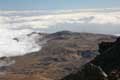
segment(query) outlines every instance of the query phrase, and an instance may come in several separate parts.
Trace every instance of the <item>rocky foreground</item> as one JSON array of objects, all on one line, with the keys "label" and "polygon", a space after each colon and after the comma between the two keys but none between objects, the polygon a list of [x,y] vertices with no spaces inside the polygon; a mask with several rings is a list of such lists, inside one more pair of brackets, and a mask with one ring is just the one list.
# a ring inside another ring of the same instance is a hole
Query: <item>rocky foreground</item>
[{"label": "rocky foreground", "polygon": [[[6,58],[8,57],[2,57],[0,60],[0,80],[117,80],[119,77],[118,72],[119,74],[120,60],[119,62],[120,52],[120,40],[114,41],[118,38],[117,37],[109,35],[96,34],[86,33],[81,33],[66,31],[60,31],[62,32],[58,32],[51,34],[43,34],[39,33],[40,37],[42,35],[43,37],[38,40],[37,43],[41,45],[42,43],[42,48],[41,50],[37,52],[31,53],[21,56],[12,57]],[[34,34],[39,34],[37,33],[31,33]],[[32,34],[28,35],[29,36]]]},{"label": "rocky foreground", "polygon": [[99,49],[100,55],[97,56],[92,60],[80,68],[76,73],[72,73],[69,75],[63,78],[62,80],[120,80],[120,38],[119,38],[114,42],[103,42],[99,44]]}]

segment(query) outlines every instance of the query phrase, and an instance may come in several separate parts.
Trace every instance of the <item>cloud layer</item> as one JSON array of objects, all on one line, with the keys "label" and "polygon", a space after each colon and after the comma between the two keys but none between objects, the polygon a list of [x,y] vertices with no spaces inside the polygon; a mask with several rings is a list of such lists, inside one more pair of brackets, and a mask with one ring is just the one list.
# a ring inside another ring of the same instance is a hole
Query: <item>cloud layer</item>
[{"label": "cloud layer", "polygon": [[24,55],[24,54],[40,50],[41,49],[41,45],[40,47],[36,42],[37,39],[38,41],[38,37],[39,38],[41,37],[37,34],[31,35],[32,36],[27,36],[27,34],[29,34],[33,31],[28,30],[24,29],[26,30],[19,30],[18,32],[18,30],[0,29],[0,57],[3,56],[11,56]]},{"label": "cloud layer", "polygon": [[[51,26],[54,26],[58,24],[67,24],[65,23],[70,24],[68,23],[73,24],[96,24],[100,25],[109,24],[116,25],[120,24],[120,11],[118,11],[120,10],[111,12],[107,11],[107,12],[103,10],[104,11],[99,10],[101,11],[95,10],[97,11],[93,10],[83,11],[80,10],[74,11],[70,10],[72,11],[52,11],[52,12],[47,14],[47,13],[45,14],[39,11],[38,12],[36,11],[22,11],[24,12],[17,11],[19,12],[15,11],[11,12],[5,11],[7,12],[1,12],[0,21],[0,25],[1,27],[16,28],[47,28]],[[2,16],[3,14],[5,15],[6,13],[6,16]]]},{"label": "cloud layer", "polygon": [[[22,55],[31,52],[37,51],[41,49],[41,46],[37,45],[35,40],[39,36],[35,34],[35,35],[29,37],[27,36],[26,35],[31,33],[35,31],[40,31],[53,32],[61,30],[68,30],[82,32],[102,33],[109,34],[120,34],[120,10],[118,9],[106,9],[108,10],[102,9],[98,10],[94,9],[90,10],[68,10],[50,11],[0,11],[0,57],[3,56],[13,56]],[[13,38],[18,38],[19,40],[19,42],[18,42]]]}]

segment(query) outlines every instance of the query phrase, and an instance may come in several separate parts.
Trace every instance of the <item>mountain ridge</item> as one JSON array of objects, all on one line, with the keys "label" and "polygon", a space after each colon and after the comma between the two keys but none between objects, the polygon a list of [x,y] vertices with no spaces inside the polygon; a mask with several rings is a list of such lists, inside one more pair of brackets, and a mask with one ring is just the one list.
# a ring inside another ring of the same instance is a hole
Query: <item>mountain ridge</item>
[{"label": "mountain ridge", "polygon": [[[42,49],[40,51],[34,52],[24,55],[11,57],[11,59],[15,60],[15,64],[10,65],[7,69],[5,69],[6,74],[4,75],[0,75],[0,79],[5,80],[57,80],[61,79],[70,74],[73,73],[77,72],[79,69],[81,67],[86,64],[92,60],[99,54],[98,51],[98,44],[103,41],[107,41],[110,42],[115,41],[117,37],[113,36],[97,34],[79,33],[70,32],[62,31],[63,32],[58,32],[50,34],[47,34],[42,37],[42,39],[38,39],[38,44],[42,44],[40,43],[39,42],[44,41],[46,42],[42,45]],[[90,53],[90,55],[87,54]]]}]

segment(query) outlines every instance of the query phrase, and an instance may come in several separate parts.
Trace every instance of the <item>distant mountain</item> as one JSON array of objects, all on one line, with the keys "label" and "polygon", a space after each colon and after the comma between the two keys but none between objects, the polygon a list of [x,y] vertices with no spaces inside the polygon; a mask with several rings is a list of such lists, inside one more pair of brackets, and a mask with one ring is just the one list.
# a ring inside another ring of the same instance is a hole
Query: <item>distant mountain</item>
[{"label": "distant mountain", "polygon": [[[3,74],[0,74],[0,79],[3,80],[59,80],[72,73],[75,73],[80,70],[81,67],[85,65],[92,61],[98,54],[99,56],[98,48],[99,50],[98,44],[104,41],[107,42],[111,42],[115,41],[117,37],[109,35],[96,34],[86,33],[81,33],[66,31],[61,31],[59,32],[58,32],[50,34],[37,33],[37,34],[41,34],[43,36],[37,42],[37,44],[42,44],[42,49],[36,52],[34,52],[21,56],[9,57],[10,59],[15,61],[15,63],[8,66],[7,66],[3,72],[5,72],[4,76]],[[29,36],[33,34],[28,35]]]}]

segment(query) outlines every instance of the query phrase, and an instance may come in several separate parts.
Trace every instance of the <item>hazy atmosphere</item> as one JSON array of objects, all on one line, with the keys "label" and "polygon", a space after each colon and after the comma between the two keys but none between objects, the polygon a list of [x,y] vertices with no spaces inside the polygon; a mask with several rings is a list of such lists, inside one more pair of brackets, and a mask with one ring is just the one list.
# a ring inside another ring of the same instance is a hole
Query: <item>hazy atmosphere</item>
[{"label": "hazy atmosphere", "polygon": [[[25,54],[23,53],[39,50],[37,43],[36,45],[35,43],[32,38],[28,38],[27,39],[26,34],[30,34],[32,32],[39,32],[50,33],[58,31],[67,30],[78,32],[98,33],[105,34],[119,35],[120,31],[120,6],[119,7],[120,1],[116,0],[99,0],[101,1],[94,0],[90,1],[90,0],[64,0],[11,0],[1,0],[0,3],[0,37],[1,35],[0,42],[0,52],[4,54],[0,54],[1,56],[8,55],[9,57],[9,53],[12,53],[14,56],[14,53]],[[19,43],[12,39],[18,37],[22,40]],[[3,35],[4,32],[4,37]],[[5,50],[8,49],[7,51]],[[31,42],[32,39],[32,43]],[[29,48],[28,46],[29,44]]]}]

